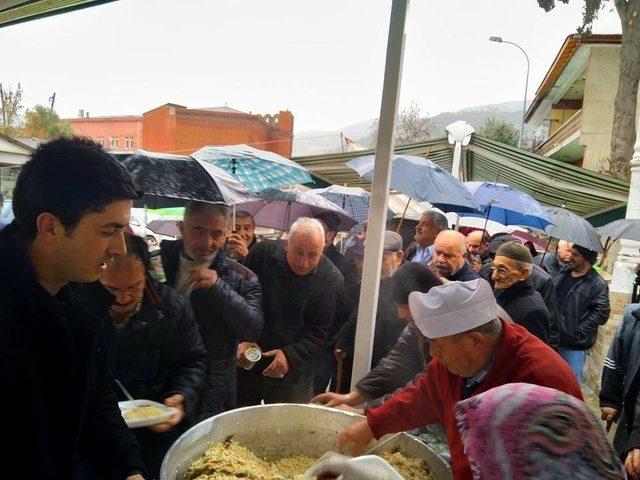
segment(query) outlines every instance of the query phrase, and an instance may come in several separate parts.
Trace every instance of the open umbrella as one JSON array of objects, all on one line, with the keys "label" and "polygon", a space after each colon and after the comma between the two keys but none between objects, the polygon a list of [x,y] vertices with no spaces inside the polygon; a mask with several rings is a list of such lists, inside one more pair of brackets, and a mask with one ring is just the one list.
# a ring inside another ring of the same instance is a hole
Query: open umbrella
[{"label": "open umbrella", "polygon": [[236,209],[245,211],[253,217],[256,225],[283,231],[287,231],[296,219],[303,217],[312,217],[329,212],[335,214],[340,221],[337,231],[348,231],[358,223],[341,208],[317,194],[292,190],[283,191],[276,189],[267,189],[257,194],[262,199],[254,201],[238,204]]},{"label": "open umbrella", "polygon": [[622,239],[640,241],[640,219],[620,219],[595,229],[598,234],[603,237],[607,237],[612,242]]},{"label": "open umbrella", "polygon": [[[448,172],[430,160],[422,157],[403,155],[394,155],[392,163],[392,173],[390,183],[391,188],[403,193],[415,200],[428,202],[445,212],[482,212],[481,208],[473,198],[471,194],[464,186]],[[346,165],[356,171],[364,180],[373,180],[375,155],[367,155],[350,160]]]},{"label": "open umbrella", "polygon": [[177,224],[178,220],[174,218],[175,219],[165,218],[153,220],[147,224],[147,228],[157,234],[177,238],[180,236],[180,232],[179,228]]},{"label": "open umbrella", "polygon": [[[527,226],[543,230],[552,223],[547,212],[541,204],[528,194],[505,184],[492,182],[465,182],[465,186],[473,195],[474,200],[484,208],[485,217],[503,225],[518,225]],[[461,213],[462,217],[469,215]]]},{"label": "open umbrella", "polygon": [[258,192],[268,188],[283,188],[311,182],[313,181],[306,168],[286,158],[275,153],[254,148],[247,145],[242,144],[229,146],[205,146],[191,155],[198,160],[217,166],[238,180],[253,192]]},{"label": "open umbrella", "polygon": [[595,229],[588,221],[565,209],[561,208],[549,208],[547,211],[553,224],[546,227],[545,231],[551,237],[572,242],[596,252],[603,253],[603,248],[599,239],[598,234]]},{"label": "open umbrella", "polygon": [[215,166],[201,162],[191,157],[151,152],[141,150],[123,159],[122,163],[134,178],[138,186],[145,192],[145,197],[171,199],[175,205],[183,204],[191,200],[212,203],[220,203],[231,205],[239,202],[248,201],[255,198],[244,185],[230,175]]},{"label": "open umbrella", "polygon": [[[370,203],[370,193],[360,187],[349,187],[338,185],[333,185],[323,188],[310,190],[310,192],[321,196],[343,209],[348,215],[359,223],[365,222],[368,218]],[[393,211],[387,210],[387,219],[390,220],[394,215]]]}]

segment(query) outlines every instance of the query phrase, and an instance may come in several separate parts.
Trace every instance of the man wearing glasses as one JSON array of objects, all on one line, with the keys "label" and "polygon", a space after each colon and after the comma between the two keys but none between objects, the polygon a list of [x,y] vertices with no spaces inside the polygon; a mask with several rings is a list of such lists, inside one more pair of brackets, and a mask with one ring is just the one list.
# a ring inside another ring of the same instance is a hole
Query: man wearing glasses
[{"label": "man wearing glasses", "polygon": [[235,407],[237,394],[236,379],[236,352],[238,342],[254,342],[261,336],[264,320],[261,303],[261,289],[257,277],[248,269],[228,258],[223,248],[230,232],[230,208],[224,205],[191,202],[186,207],[183,221],[179,222],[182,239],[178,241],[163,241],[161,245],[161,257],[167,283],[189,297],[207,350],[207,380],[200,410],[200,419],[205,418]]}]

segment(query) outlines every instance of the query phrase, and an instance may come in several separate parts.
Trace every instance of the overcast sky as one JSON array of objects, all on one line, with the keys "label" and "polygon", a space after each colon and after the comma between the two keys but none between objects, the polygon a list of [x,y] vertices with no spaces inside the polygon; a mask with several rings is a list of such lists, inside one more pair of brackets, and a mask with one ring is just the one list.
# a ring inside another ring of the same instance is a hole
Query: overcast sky
[{"label": "overcast sky", "polygon": [[[330,130],[378,116],[391,0],[325,0],[319,3],[306,0],[122,0],[109,4],[0,29],[0,80],[6,87],[22,82],[26,107],[47,102],[52,92],[56,92],[56,109],[62,117],[76,116],[80,107],[95,115],[139,114],[168,102],[194,107],[227,106],[256,113],[273,113],[287,108],[295,114],[295,131]],[[524,98],[525,56],[514,46],[489,42],[488,37],[495,34],[521,45],[531,57],[530,99],[565,39],[580,24],[583,1],[574,0],[546,14],[534,0],[413,0],[409,8],[400,106],[416,101],[429,114]],[[593,33],[619,33],[621,25],[612,7],[602,12]]]}]

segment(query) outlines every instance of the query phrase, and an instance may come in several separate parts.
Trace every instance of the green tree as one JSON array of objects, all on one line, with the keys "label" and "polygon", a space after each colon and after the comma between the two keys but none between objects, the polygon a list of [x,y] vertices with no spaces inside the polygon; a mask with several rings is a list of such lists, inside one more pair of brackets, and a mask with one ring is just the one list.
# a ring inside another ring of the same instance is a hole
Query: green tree
[{"label": "green tree", "polygon": [[70,136],[74,133],[73,129],[69,123],[61,120],[55,111],[48,107],[41,105],[37,105],[32,109],[28,109],[25,115],[25,120],[22,132],[24,136],[42,139],[51,139],[66,136]]},{"label": "green tree", "polygon": [[[620,178],[629,178],[630,173],[629,162],[632,156],[636,136],[635,119],[638,91],[638,84],[640,80],[640,0],[613,0],[616,9],[621,22],[622,32],[622,42],[620,54],[620,64],[618,88],[614,105],[614,114],[610,154],[608,165],[604,170],[608,173]],[[584,0],[583,23],[578,29],[578,33],[591,34],[591,28],[599,13],[608,4],[607,0]],[[552,10],[555,6],[556,0],[537,0],[538,4],[546,11]],[[569,0],[557,0],[567,4]]]},{"label": "green tree", "polygon": [[491,117],[486,119],[483,125],[478,132],[479,135],[514,147],[518,145],[519,135],[519,130],[511,123],[501,119]]},{"label": "green tree", "polygon": [[[428,115],[422,115],[421,110],[416,102],[411,102],[411,104],[399,112],[397,118],[395,128],[395,144],[398,146],[424,141],[430,138],[433,133],[433,127]],[[377,137],[379,125],[379,119],[377,119],[371,127],[371,134],[373,138],[373,144],[374,148],[377,141]]]},{"label": "green tree", "polygon": [[20,84],[18,83],[17,87],[14,89],[4,87],[2,91],[2,98],[0,102],[0,113],[2,114],[0,117],[0,133],[11,136],[15,136],[19,134],[22,117],[21,113],[23,109],[22,100],[22,89]]}]

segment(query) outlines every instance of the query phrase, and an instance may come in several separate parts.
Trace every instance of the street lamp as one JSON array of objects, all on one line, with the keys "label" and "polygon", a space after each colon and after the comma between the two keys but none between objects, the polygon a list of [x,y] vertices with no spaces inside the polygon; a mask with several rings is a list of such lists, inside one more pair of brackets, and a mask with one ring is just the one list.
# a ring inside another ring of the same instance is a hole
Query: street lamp
[{"label": "street lamp", "polygon": [[494,36],[489,37],[490,42],[503,43],[513,45],[522,51],[526,59],[527,63],[527,71],[525,85],[525,90],[522,113],[522,119],[520,133],[519,137],[518,146],[520,149],[522,146],[522,141],[524,129],[526,109],[527,97],[529,75],[530,67],[530,63],[529,58],[527,54],[524,49],[515,43],[503,40],[502,37]]}]

